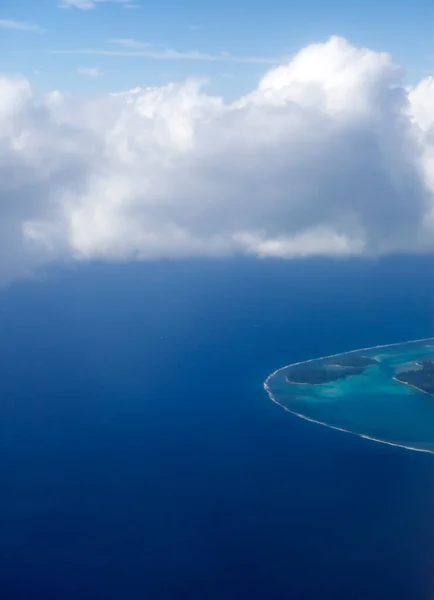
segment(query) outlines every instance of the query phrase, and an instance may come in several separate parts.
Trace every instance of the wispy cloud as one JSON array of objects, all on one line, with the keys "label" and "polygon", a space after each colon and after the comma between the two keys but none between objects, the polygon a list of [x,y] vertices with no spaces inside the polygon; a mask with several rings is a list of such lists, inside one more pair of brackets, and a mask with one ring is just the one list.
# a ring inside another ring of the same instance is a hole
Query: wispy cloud
[{"label": "wispy cloud", "polygon": [[7,29],[40,33],[47,31],[45,29],[37,25],[20,21],[5,19],[0,19],[0,29]]},{"label": "wispy cloud", "polygon": [[150,43],[136,41],[136,40],[128,38],[118,38],[110,40],[109,39],[109,43],[136,50],[140,50],[151,47]]},{"label": "wispy cloud", "polygon": [[80,67],[82,68],[77,68],[77,72],[79,75],[91,77],[95,78],[101,76],[102,72],[96,67],[88,68]]},{"label": "wispy cloud", "polygon": [[139,57],[157,60],[179,60],[202,61],[229,62],[242,63],[273,64],[277,64],[281,62],[280,60],[262,57],[244,57],[236,56],[224,51],[218,54],[213,54],[197,51],[179,51],[168,48],[158,49],[148,44],[131,39],[121,39],[110,40],[110,42],[131,50],[113,49],[96,49],[92,48],[65,50],[54,50],[50,52],[53,54],[78,55],[109,56],[124,57]]},{"label": "wispy cloud", "polygon": [[103,3],[105,2],[122,4],[126,7],[135,7],[138,5],[131,4],[132,0],[61,0],[59,7],[64,8],[75,8],[83,10],[88,10],[96,8],[97,4]]},{"label": "wispy cloud", "polygon": [[127,9],[139,9],[140,7],[140,5],[138,4],[134,4],[126,3],[128,4],[124,4],[124,8]]}]

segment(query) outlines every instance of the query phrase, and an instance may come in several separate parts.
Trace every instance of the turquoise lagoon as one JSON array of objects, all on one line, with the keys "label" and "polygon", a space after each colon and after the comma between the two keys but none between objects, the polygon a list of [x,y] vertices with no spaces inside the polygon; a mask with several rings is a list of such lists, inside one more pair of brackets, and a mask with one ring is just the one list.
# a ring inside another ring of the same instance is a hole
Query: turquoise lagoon
[{"label": "turquoise lagoon", "polygon": [[[392,378],[400,372],[418,368],[418,360],[434,359],[434,338],[426,339],[361,349],[302,362],[280,368],[268,377],[264,386],[272,400],[286,410],[298,416],[320,424],[382,442],[416,450],[434,453],[434,397],[408,385],[396,381]],[[299,367],[316,369],[322,365],[331,365],[330,359],[337,357],[352,357],[356,355],[376,359],[377,363],[369,366],[360,374],[322,384],[290,383],[291,371]]]}]

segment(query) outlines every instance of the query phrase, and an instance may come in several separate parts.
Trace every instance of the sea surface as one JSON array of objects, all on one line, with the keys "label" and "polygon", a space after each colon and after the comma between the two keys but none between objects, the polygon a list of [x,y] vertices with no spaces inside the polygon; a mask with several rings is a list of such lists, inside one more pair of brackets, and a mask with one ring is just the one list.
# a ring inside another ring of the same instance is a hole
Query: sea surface
[{"label": "sea surface", "polygon": [[0,597],[6,600],[238,600],[242,599],[427,600],[434,597],[434,455],[378,443],[302,420],[271,402],[262,385],[269,374],[283,365],[350,350],[434,336],[434,260],[425,257],[399,258],[376,261],[284,261],[228,260],[84,265],[74,268],[55,269],[37,279],[16,283],[0,293]]}]

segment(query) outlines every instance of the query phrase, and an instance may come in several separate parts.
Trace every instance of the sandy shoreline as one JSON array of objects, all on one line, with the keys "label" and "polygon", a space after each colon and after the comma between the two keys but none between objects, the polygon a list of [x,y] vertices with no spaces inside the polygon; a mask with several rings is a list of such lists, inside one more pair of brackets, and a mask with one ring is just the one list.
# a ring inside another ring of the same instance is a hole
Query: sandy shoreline
[{"label": "sandy shoreline", "polygon": [[[325,383],[316,383],[300,382],[296,382],[291,380],[287,377],[285,377],[285,381],[289,384],[296,385],[317,386],[321,385],[325,385]],[[330,383],[329,381],[328,383]]]},{"label": "sandy shoreline", "polygon": [[406,385],[418,391],[430,396],[430,397],[434,397],[434,394],[432,394],[418,387],[407,382],[403,381],[400,380],[395,377],[392,378],[392,379],[397,382],[401,384]]}]

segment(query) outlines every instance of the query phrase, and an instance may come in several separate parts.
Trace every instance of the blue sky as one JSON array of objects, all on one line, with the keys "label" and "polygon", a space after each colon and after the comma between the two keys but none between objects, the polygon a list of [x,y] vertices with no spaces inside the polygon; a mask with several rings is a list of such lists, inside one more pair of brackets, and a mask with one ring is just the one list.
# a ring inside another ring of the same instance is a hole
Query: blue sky
[{"label": "blue sky", "polygon": [[[46,30],[42,32],[1,27],[0,49],[4,57],[2,71],[10,74],[20,72],[43,88],[73,91],[100,91],[129,89],[137,86],[158,85],[195,76],[210,79],[211,91],[231,98],[254,88],[258,79],[270,66],[264,62],[237,62],[234,58],[282,60],[291,56],[301,48],[315,42],[325,41],[332,35],[341,35],[356,45],[391,52],[395,60],[405,68],[410,82],[431,73],[434,65],[432,42],[433,3],[426,0],[384,0],[379,3],[373,0],[358,1],[350,0],[310,0],[306,2],[282,0],[184,0],[161,0],[157,2],[97,0],[94,9],[60,8],[58,0],[0,0],[0,19],[7,22],[30,24]],[[78,53],[89,49],[94,51],[149,52],[152,56],[123,56]],[[223,51],[231,54],[229,60],[194,59],[190,53],[219,57]],[[132,40],[143,45],[127,46],[110,40]],[[176,51],[176,58],[167,57],[167,50]],[[78,52],[70,54],[55,54],[59,51]]]}]

